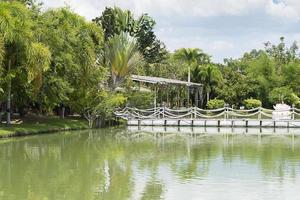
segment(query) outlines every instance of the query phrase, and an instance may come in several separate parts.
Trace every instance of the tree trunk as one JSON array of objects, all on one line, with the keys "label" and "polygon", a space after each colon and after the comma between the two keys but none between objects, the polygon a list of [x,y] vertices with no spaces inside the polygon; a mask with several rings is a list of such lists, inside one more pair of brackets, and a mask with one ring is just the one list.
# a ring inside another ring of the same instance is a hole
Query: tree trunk
[{"label": "tree trunk", "polygon": [[207,95],[207,104],[209,102],[210,98],[210,92],[208,90]]},{"label": "tree trunk", "polygon": [[61,118],[64,119],[65,115],[65,107],[66,106],[62,105],[61,110]]},{"label": "tree trunk", "polygon": [[0,126],[2,123],[2,103],[0,103]]},{"label": "tree trunk", "polygon": [[10,73],[11,67],[11,59],[9,59],[8,64],[8,68],[7,72],[8,76],[7,91],[7,110],[6,108],[7,116],[7,126],[10,126],[11,124],[11,77]]}]

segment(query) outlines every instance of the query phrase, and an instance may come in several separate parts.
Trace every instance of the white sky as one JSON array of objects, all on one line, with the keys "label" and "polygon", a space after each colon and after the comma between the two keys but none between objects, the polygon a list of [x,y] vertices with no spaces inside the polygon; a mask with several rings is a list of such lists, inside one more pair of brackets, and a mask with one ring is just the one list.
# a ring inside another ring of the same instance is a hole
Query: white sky
[{"label": "white sky", "polygon": [[170,51],[183,47],[190,47],[201,48],[206,52],[213,56],[213,60],[217,62],[222,62],[224,58],[232,57],[235,58],[240,57],[245,51],[249,51],[254,48],[263,48],[263,43],[267,41],[278,42],[280,36],[284,36],[289,44],[296,40],[300,42],[300,0],[43,0],[45,7],[49,8],[67,5],[71,7],[77,13],[90,19],[100,15],[106,6],[118,6],[122,8],[130,9],[136,15],[143,13],[147,13],[155,19],[157,24],[155,30],[158,38],[164,42]]}]

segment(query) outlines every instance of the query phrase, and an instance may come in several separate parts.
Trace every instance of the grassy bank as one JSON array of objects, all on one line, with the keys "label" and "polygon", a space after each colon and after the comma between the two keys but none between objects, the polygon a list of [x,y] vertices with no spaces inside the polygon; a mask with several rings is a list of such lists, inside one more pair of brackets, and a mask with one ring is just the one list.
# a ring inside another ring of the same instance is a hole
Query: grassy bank
[{"label": "grassy bank", "polygon": [[36,118],[27,118],[23,120],[18,120],[14,121],[10,128],[5,125],[6,124],[1,124],[0,127],[0,138],[26,135],[30,135],[40,133],[46,133],[64,130],[68,130],[87,129],[88,127],[86,120],[69,118],[63,119],[55,117],[48,117],[38,118],[34,117]]}]

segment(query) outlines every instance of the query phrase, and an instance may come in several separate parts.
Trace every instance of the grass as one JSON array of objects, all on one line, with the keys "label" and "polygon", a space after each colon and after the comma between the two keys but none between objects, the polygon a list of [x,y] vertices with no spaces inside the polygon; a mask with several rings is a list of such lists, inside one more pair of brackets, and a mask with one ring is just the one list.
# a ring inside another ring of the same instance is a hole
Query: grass
[{"label": "grass", "polygon": [[3,137],[10,137],[15,136],[28,135],[40,133],[55,132],[53,131],[67,130],[86,129],[88,128],[88,124],[85,120],[81,119],[69,118],[63,119],[56,117],[30,117],[23,120],[20,120],[14,121],[10,128],[5,125],[6,124],[1,124],[0,127],[0,138]]}]

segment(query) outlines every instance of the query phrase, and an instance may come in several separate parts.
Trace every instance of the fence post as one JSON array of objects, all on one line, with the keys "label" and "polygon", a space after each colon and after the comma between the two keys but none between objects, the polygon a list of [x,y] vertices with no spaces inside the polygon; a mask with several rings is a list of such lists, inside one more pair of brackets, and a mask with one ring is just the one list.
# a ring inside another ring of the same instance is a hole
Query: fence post
[{"label": "fence post", "polygon": [[162,107],[162,113],[163,111],[162,116],[164,119],[165,117],[165,107],[166,106]]},{"label": "fence post", "polygon": [[259,114],[258,112],[258,119],[261,119],[261,114],[262,110],[260,106],[258,109]]}]

